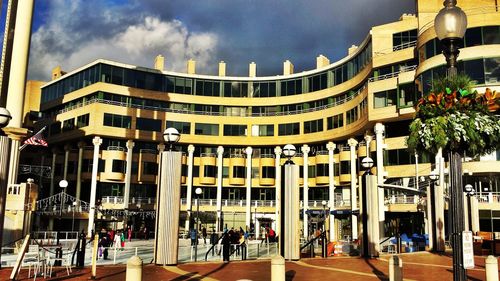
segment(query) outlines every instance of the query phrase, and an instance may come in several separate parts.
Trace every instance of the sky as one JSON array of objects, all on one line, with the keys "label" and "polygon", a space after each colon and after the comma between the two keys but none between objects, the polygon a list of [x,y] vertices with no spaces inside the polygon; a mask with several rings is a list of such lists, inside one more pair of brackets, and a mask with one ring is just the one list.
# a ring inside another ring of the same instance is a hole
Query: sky
[{"label": "sky", "polygon": [[[315,68],[316,58],[321,53],[334,62],[346,56],[348,48],[353,44],[359,45],[368,34],[372,26],[397,21],[402,14],[415,12],[414,0],[36,0],[30,54],[28,79],[48,80],[52,68],[59,65],[68,72],[100,58],[151,68],[157,54],[165,56],[165,69],[171,71],[186,72],[186,61],[191,58],[197,61],[196,72],[200,74],[217,75],[219,61],[226,61],[226,76],[248,76],[248,66],[251,61],[257,63],[257,76],[282,75],[283,62],[288,59],[294,64],[295,73]],[[2,13],[2,23],[5,16],[5,6]],[[3,38],[3,26],[0,33]]]}]

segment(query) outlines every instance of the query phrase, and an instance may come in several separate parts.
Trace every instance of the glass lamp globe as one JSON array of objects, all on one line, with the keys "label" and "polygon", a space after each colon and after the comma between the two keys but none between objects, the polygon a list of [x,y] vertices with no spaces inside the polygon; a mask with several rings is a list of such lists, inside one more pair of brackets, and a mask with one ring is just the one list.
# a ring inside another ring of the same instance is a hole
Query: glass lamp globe
[{"label": "glass lamp globe", "polygon": [[170,144],[173,144],[178,142],[180,138],[180,134],[177,129],[173,128],[166,128],[163,134],[164,141]]},{"label": "glass lamp globe", "polygon": [[455,6],[456,2],[455,0],[446,2],[444,8],[440,10],[434,21],[434,26],[436,34],[439,40],[454,38],[463,38],[465,34],[467,26],[467,19],[466,15],[460,8]]},{"label": "glass lamp globe", "polygon": [[284,156],[288,158],[292,158],[296,153],[296,149],[294,145],[290,144],[288,144],[283,147],[283,152]]},{"label": "glass lamp globe", "polygon": [[0,128],[3,128],[7,126],[9,122],[12,118],[11,114],[10,113],[6,108],[0,107]]}]

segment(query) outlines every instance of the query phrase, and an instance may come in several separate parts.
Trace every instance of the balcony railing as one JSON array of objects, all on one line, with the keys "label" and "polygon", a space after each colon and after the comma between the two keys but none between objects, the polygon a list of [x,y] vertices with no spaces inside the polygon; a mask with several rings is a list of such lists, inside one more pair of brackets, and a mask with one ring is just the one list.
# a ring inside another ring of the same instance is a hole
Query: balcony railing
[{"label": "balcony railing", "polygon": [[483,193],[480,195],[476,194],[476,196],[478,200],[479,203],[500,203],[500,192],[490,192],[488,193]]},{"label": "balcony railing", "polygon": [[385,199],[385,203],[386,205],[393,204],[418,204],[419,200],[420,197],[417,195],[397,195],[393,196],[387,197]]},{"label": "balcony railing", "polygon": [[369,82],[373,82],[388,79],[393,78],[397,76],[402,73],[415,70],[417,67],[417,65],[411,65],[413,66],[401,67],[400,71],[395,72],[379,76],[375,77],[372,77],[368,79]]},{"label": "balcony railing", "polygon": [[124,151],[127,150],[123,147],[117,146],[109,146],[108,145],[107,150],[116,151]]}]

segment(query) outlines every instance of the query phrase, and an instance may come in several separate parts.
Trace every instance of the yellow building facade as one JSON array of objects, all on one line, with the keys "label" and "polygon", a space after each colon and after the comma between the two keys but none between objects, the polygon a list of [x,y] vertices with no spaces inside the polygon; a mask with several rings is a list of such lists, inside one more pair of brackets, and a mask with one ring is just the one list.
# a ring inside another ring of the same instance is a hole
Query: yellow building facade
[{"label": "yellow building facade", "polygon": [[[197,74],[195,60],[188,61],[186,73],[165,72],[163,56],[156,57],[153,69],[101,59],[64,74],[59,67],[53,70],[52,81],[42,84],[33,82],[28,89],[29,109],[42,112],[44,117],[36,123],[37,127],[47,126],[48,150],[38,153],[23,152],[21,165],[51,166],[51,177],[46,179],[41,194],[46,197],[58,192],[57,182],[61,179],[69,180],[68,194],[89,202],[93,153],[92,139],[98,135],[103,141],[99,148],[99,165],[97,197],[101,209],[110,211],[100,218],[103,224],[122,224],[124,207],[137,213],[126,220],[137,229],[142,223],[152,229],[154,220],[140,212],[154,209],[158,171],[158,156],[163,130],[173,126],[182,134],[176,149],[184,151],[181,194],[183,227],[192,228],[188,218],[199,204],[203,226],[214,226],[218,211],[222,214],[223,226],[249,228],[259,234],[264,226],[276,227],[276,186],[281,184],[281,166],[285,160],[280,151],[285,144],[294,144],[298,152],[292,160],[300,166],[301,210],[309,231],[322,227],[326,207],[334,218],[335,239],[354,238],[352,216],[362,204],[359,177],[364,171],[360,164],[368,150],[375,163],[372,173],[376,174],[381,191],[380,200],[385,218],[384,237],[399,233],[427,233],[428,225],[425,209],[430,172],[435,168],[435,155],[426,154],[414,155],[407,151],[405,141],[416,103],[423,93],[430,91],[430,81],[444,72],[445,60],[433,28],[433,19],[441,7],[441,1],[417,1],[417,15],[404,14],[398,21],[373,27],[360,45],[351,47],[343,59],[332,63],[323,55],[318,56],[316,69],[294,73],[291,61],[284,62],[281,76],[257,77],[256,63],[250,63],[248,77],[226,76],[226,63],[219,63],[219,76]],[[459,70],[471,76],[480,92],[488,87],[500,91],[500,16],[494,0],[469,0],[458,3],[468,15],[468,27],[459,58]],[[465,182],[475,185],[477,206],[473,202],[469,222],[471,230],[500,231],[500,156],[498,152],[475,159],[464,158]],[[199,186],[203,191],[201,197],[196,199],[193,190]],[[123,202],[124,192],[130,193],[128,205]],[[446,186],[446,168],[443,172],[442,186]],[[251,195],[249,209],[246,198],[248,188]],[[81,219],[78,223],[81,229],[87,220]],[[357,204],[350,204],[355,193]],[[39,95],[40,103],[33,102]]]}]

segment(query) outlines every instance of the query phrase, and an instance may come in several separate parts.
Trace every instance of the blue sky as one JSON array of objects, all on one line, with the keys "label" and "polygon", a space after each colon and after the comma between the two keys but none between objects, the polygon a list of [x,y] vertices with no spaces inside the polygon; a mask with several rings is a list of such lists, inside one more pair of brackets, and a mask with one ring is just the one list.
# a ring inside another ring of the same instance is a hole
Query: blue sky
[{"label": "blue sky", "polygon": [[[185,72],[188,58],[197,60],[197,72],[201,74],[216,74],[218,62],[224,60],[227,65],[227,76],[247,76],[248,64],[253,61],[257,64],[257,76],[281,74],[283,61],[290,59],[298,72],[315,68],[315,57],[322,53],[333,62],[345,56],[350,45],[360,43],[367,35],[371,26],[395,21],[404,13],[414,13],[415,5],[413,0],[235,0],[41,0],[36,0],[30,57],[29,78],[45,80],[49,78],[51,69],[60,64],[64,70],[69,71],[99,58],[104,58],[151,68],[155,55],[160,54],[165,56],[167,70]],[[3,11],[2,22],[5,15]]]}]

